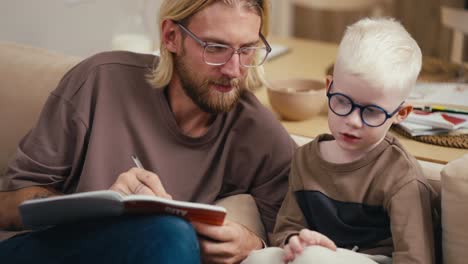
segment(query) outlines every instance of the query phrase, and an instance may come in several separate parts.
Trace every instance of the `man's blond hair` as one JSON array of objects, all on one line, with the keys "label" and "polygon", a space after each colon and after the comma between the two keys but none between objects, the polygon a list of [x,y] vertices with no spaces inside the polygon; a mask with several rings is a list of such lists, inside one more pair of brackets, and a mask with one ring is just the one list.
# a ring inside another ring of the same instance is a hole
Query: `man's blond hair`
[{"label": "man's blond hair", "polygon": [[[268,36],[269,6],[269,0],[180,0],[176,1],[172,0],[166,0],[161,4],[158,24],[161,31],[163,21],[169,19],[175,21],[186,21],[200,11],[218,1],[221,1],[228,5],[241,4],[245,7],[254,10],[261,18],[261,26],[260,31],[264,36]],[[168,85],[171,80],[174,73],[174,54],[168,51],[166,47],[164,46],[161,37],[160,48],[160,59],[158,64],[149,77],[148,80],[153,87],[158,88],[162,88]],[[245,88],[252,90],[265,84],[263,65],[256,67],[248,67],[247,74],[245,81]]]}]

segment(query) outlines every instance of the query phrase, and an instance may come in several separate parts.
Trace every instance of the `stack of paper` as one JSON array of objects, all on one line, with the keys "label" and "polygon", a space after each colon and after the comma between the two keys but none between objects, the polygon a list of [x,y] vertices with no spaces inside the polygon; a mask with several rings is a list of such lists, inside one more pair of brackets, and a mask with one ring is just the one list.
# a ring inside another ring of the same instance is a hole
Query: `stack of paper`
[{"label": "stack of paper", "polygon": [[457,106],[468,107],[468,83],[429,83],[421,82],[416,84],[408,99],[408,101],[416,105],[444,105]]},{"label": "stack of paper", "polygon": [[426,83],[422,82],[417,84],[408,99],[408,102],[415,106],[415,110],[409,115],[405,121],[401,122],[398,126],[409,133],[413,136],[428,135],[451,134],[465,134],[468,130],[468,84],[460,83]]},{"label": "stack of paper", "polygon": [[434,128],[431,126],[412,123],[405,120],[399,124],[397,125],[412,136],[434,135],[445,134],[449,133],[451,131],[446,129],[440,128]]},{"label": "stack of paper", "polygon": [[409,114],[406,120],[400,123],[399,126],[413,136],[428,135],[432,135],[447,134],[468,128],[468,115],[461,114],[457,114],[442,112],[429,112],[416,110]]}]

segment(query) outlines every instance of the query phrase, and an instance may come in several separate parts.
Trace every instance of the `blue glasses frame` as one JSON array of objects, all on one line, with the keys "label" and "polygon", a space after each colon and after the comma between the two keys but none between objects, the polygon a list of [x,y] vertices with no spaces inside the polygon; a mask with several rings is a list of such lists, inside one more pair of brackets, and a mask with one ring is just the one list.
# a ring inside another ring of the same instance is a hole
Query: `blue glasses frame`
[{"label": "blue glasses frame", "polygon": [[[334,113],[339,116],[346,116],[350,115],[357,107],[360,111],[360,117],[362,122],[366,125],[370,127],[378,127],[384,124],[387,120],[395,115],[401,108],[401,107],[405,101],[402,102],[393,112],[389,113],[383,108],[377,105],[371,104],[367,105],[363,105],[355,103],[350,97],[342,93],[331,93],[330,91],[333,84],[333,80],[332,80],[327,90],[328,105],[330,110]],[[370,108],[376,108],[381,111],[385,114],[385,118],[381,123],[376,125],[372,125],[366,122],[364,117],[363,114],[365,110]],[[330,103],[331,102],[331,98],[335,96],[341,96],[345,98],[350,102],[351,106],[350,110],[346,113],[342,114],[336,112],[332,107]]]}]

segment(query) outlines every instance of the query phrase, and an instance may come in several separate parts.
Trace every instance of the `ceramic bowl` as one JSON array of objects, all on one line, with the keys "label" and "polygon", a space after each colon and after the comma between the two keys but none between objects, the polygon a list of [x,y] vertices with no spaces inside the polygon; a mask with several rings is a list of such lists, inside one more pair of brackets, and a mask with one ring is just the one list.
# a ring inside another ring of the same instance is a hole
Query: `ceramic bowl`
[{"label": "ceramic bowl", "polygon": [[327,109],[327,101],[325,83],[321,81],[310,79],[286,79],[284,80],[279,80],[269,81],[267,88],[267,92],[270,104],[275,111],[285,120],[298,121],[308,119],[317,115],[326,113]]}]

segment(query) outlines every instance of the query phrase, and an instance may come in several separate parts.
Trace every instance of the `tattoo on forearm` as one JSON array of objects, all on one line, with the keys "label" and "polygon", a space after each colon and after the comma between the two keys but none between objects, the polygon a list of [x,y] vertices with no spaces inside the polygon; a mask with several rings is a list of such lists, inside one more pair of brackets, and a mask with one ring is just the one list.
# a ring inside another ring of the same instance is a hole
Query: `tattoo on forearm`
[{"label": "tattoo on forearm", "polygon": [[37,193],[33,195],[30,199],[40,199],[50,197],[54,195],[51,193]]}]

